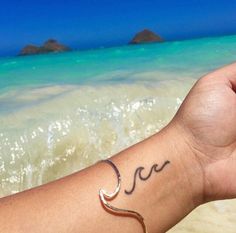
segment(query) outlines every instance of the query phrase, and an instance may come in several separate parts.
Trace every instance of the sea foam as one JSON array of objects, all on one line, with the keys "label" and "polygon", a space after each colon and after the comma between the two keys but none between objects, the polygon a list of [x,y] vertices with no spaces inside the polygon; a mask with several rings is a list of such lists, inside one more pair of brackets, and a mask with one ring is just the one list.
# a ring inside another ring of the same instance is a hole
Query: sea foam
[{"label": "sea foam", "polygon": [[9,112],[2,113],[0,120],[1,124],[0,129],[0,175],[2,196],[27,189],[56,179],[79,170],[99,160],[110,156],[129,146],[142,140],[158,131],[170,121],[193,83],[194,79],[188,79],[184,86],[181,80],[164,81],[151,85],[146,83],[87,86],[50,86],[14,92],[10,92],[8,96],[0,97],[0,102],[7,97],[9,104],[18,107]]}]

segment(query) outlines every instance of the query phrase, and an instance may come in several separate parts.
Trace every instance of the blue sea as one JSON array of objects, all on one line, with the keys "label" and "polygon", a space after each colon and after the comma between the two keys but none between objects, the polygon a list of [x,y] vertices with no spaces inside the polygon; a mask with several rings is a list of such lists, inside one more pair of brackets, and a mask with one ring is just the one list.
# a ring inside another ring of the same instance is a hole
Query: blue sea
[{"label": "blue sea", "polygon": [[129,146],[157,132],[170,121],[193,84],[198,78],[219,67],[236,61],[236,36],[231,36],[141,45],[135,45],[94,50],[22,57],[0,58],[0,196],[4,196],[24,190],[50,181],[72,173],[92,164],[98,160],[108,157]]}]

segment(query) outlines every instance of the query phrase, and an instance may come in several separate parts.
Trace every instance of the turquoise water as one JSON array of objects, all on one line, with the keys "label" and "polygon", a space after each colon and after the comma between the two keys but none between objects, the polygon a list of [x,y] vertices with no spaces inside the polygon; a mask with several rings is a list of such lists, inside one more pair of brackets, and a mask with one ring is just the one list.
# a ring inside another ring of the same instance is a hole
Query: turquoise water
[{"label": "turquoise water", "polygon": [[109,156],[155,133],[168,123],[173,116],[196,79],[218,67],[236,61],[236,36],[226,36],[228,37],[208,38],[188,41],[143,45],[119,47],[87,51],[22,57],[6,58],[0,58],[0,178],[1,182],[0,195],[3,196],[45,183],[76,171],[93,163],[98,160]]},{"label": "turquoise water", "polygon": [[145,71],[153,71],[158,70],[172,72],[192,72],[196,71],[203,72],[211,70],[220,65],[231,62],[236,58],[235,50],[236,36],[226,36],[228,37],[209,38],[178,42],[169,42],[161,44],[156,44],[120,47],[106,49],[94,50],[82,52],[75,52],[24,57],[19,57],[4,59],[0,59],[0,89],[23,86],[27,86],[63,84],[79,84],[99,82],[103,81],[118,82],[133,82],[134,80],[129,75]]}]

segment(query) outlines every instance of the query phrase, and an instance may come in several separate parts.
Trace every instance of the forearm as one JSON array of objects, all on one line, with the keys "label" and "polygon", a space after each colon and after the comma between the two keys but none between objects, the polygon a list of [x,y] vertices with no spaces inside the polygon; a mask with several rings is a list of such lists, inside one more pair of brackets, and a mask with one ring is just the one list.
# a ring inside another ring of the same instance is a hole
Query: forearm
[{"label": "forearm", "polygon": [[[149,233],[165,232],[174,225],[192,210],[200,201],[201,186],[200,171],[192,152],[181,138],[181,131],[165,129],[152,137],[122,152],[115,156],[111,159],[118,169],[121,175],[121,190],[117,197],[112,201],[112,205],[119,208],[133,210],[138,212],[144,217]],[[110,213],[103,208],[98,195],[100,187],[108,192],[113,192],[117,185],[116,175],[112,167],[105,163],[99,163],[91,167],[67,177],[43,186],[9,197],[2,199],[0,203],[0,224],[1,232],[17,233],[24,232],[66,233],[83,232],[89,233],[100,232],[128,232],[142,232],[142,228],[140,224],[136,219],[127,217],[117,216]],[[142,171],[142,177],[148,178],[145,181],[136,176],[136,184],[133,188],[134,180],[134,174],[138,167],[145,167]],[[157,163],[159,168],[164,164],[162,171],[149,173],[151,169]],[[166,160],[170,162],[165,165]]]}]

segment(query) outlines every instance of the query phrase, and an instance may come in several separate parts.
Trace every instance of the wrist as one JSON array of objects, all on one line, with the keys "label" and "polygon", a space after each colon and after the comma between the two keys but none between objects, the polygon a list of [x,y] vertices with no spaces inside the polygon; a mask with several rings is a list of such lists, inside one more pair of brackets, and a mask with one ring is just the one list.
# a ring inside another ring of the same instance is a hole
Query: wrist
[{"label": "wrist", "polygon": [[[147,224],[151,232],[165,232],[181,220],[194,209],[198,206],[203,203],[203,173],[200,164],[197,160],[189,144],[187,136],[175,123],[171,122],[170,124],[155,135],[141,144],[145,150],[146,156],[141,158],[145,158],[149,165],[145,165],[144,167],[150,167],[150,164],[157,163],[160,165],[169,160],[170,163],[156,179],[152,179],[153,183],[149,180],[149,184],[152,190],[150,195],[148,197],[148,202],[153,204],[152,205],[148,205],[146,211],[141,207],[140,212],[144,214],[144,219],[153,219],[153,216],[158,216],[160,226],[157,222]],[[140,193],[139,199],[146,194],[145,191]]]},{"label": "wrist", "polygon": [[175,122],[172,122],[159,133],[162,134],[163,142],[165,145],[167,153],[174,168],[174,179],[176,183],[176,187],[180,186],[179,190],[177,189],[176,195],[178,199],[178,196],[184,195],[186,203],[190,209],[186,211],[191,211],[199,205],[203,204],[204,197],[204,176],[203,169],[200,162],[197,157],[191,145],[191,139],[183,129]]}]

